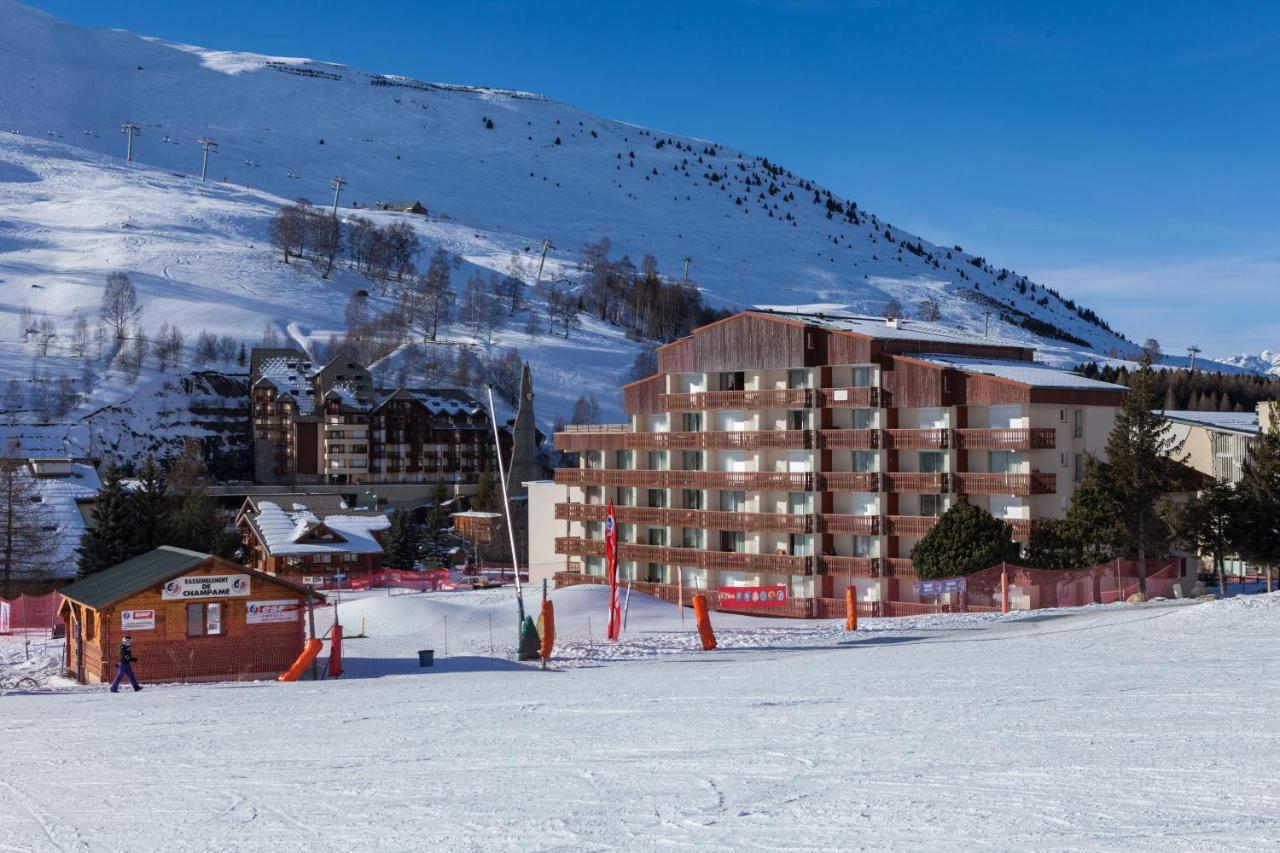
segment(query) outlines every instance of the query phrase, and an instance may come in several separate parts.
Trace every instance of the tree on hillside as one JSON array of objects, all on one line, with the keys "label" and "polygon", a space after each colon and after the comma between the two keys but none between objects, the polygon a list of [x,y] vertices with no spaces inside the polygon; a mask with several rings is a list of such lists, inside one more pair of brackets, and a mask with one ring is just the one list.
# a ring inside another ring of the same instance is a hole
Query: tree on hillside
[{"label": "tree on hillside", "polygon": [[268,224],[268,238],[272,246],[282,253],[284,263],[288,264],[291,257],[302,257],[308,237],[308,219],[310,212],[310,202],[305,199],[299,199],[295,203],[284,206]]},{"label": "tree on hillside", "polygon": [[306,241],[312,248],[312,261],[315,268],[320,274],[322,279],[328,279],[343,243],[342,222],[331,214],[321,210],[310,210],[305,220]]},{"label": "tree on hillside", "polygon": [[405,290],[403,311],[406,325],[418,331],[425,340],[436,341],[441,328],[447,328],[453,317],[454,295],[451,288],[451,275],[448,254],[442,249],[437,249],[430,259],[426,272],[413,280]]},{"label": "tree on hillside", "polygon": [[990,567],[998,563],[1016,558],[1018,547],[1011,537],[1011,528],[1007,523],[995,518],[984,509],[972,505],[962,497],[940,516],[933,528],[913,546],[910,556],[921,578],[943,578],[970,574]]},{"label": "tree on hillside", "polygon": [[128,494],[121,483],[120,472],[114,461],[110,461],[104,475],[101,488],[96,499],[92,516],[92,523],[82,536],[78,549],[78,578],[84,578],[122,562],[131,556],[132,528],[133,515]]},{"label": "tree on hillside", "polygon": [[1267,578],[1267,590],[1272,592],[1274,569],[1280,562],[1280,409],[1274,401],[1269,404],[1270,419],[1266,429],[1251,446],[1242,467],[1241,478],[1238,485],[1240,523],[1236,543],[1239,556],[1265,569]]},{"label": "tree on hillside", "polygon": [[402,281],[415,272],[415,259],[422,249],[421,242],[414,227],[407,222],[400,221],[387,226],[384,231],[386,244],[388,248],[389,267],[397,281]]},{"label": "tree on hillside", "polygon": [[392,514],[383,547],[384,553],[384,564],[389,568],[404,571],[410,571],[416,567],[418,551],[421,537],[418,527],[412,523],[409,513],[402,509],[396,509]]},{"label": "tree on hillside", "polygon": [[884,308],[884,315],[886,319],[905,319],[905,312],[901,303],[895,298],[891,298]]},{"label": "tree on hillside", "polygon": [[1178,486],[1174,468],[1178,444],[1168,421],[1160,411],[1150,358],[1145,357],[1118,412],[1106,446],[1107,468],[1120,515],[1127,531],[1127,544],[1137,557],[1140,592],[1146,594],[1146,559],[1149,554],[1164,554],[1171,533],[1159,506],[1161,500]]},{"label": "tree on hillside", "polygon": [[130,547],[131,555],[141,554],[167,543],[169,504],[160,468],[149,455],[139,473],[137,485],[129,492],[129,504],[131,516],[131,538]]},{"label": "tree on hillside", "polygon": [[40,497],[24,456],[13,446],[8,446],[0,457],[0,580],[0,597],[14,598],[12,584],[15,579],[35,574],[43,560],[46,546],[37,515]]},{"label": "tree on hillside", "polygon": [[130,326],[138,320],[141,314],[136,289],[126,272],[113,271],[107,275],[106,285],[104,289],[100,311],[100,315],[103,321],[114,333],[117,340],[123,340],[127,335]]},{"label": "tree on hillside", "polygon": [[1174,530],[1187,549],[1196,554],[1210,556],[1214,572],[1219,576],[1220,592],[1226,593],[1225,558],[1234,551],[1240,524],[1240,495],[1232,484],[1215,479],[1198,493],[1190,497],[1175,515]]}]

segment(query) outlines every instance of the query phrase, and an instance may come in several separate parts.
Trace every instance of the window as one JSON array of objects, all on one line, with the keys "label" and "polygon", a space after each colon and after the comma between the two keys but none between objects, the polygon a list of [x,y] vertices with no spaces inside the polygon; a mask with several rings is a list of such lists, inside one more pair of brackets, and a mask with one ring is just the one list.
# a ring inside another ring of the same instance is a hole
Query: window
[{"label": "window", "polygon": [[666,470],[668,466],[668,453],[664,450],[658,450],[648,452],[648,466],[649,470]]},{"label": "window", "polygon": [[347,552],[342,555],[342,561],[345,563],[353,563],[358,562],[359,558],[357,554]]},{"label": "window", "polygon": [[1084,409],[1076,409],[1073,413],[1073,438],[1081,440],[1084,436]]},{"label": "window", "polygon": [[332,554],[315,554],[312,558],[312,563],[316,565],[325,565],[331,563],[332,558]]},{"label": "window", "polygon": [[699,450],[684,450],[682,453],[682,470],[702,470],[703,464],[703,452]]},{"label": "window", "polygon": [[652,583],[663,583],[663,574],[661,564],[649,563],[647,567],[647,582]]},{"label": "window", "polygon": [[663,508],[667,507],[667,494],[665,489],[648,489],[648,507]]},{"label": "window", "polygon": [[875,412],[870,409],[852,409],[852,429],[870,429],[875,428]]},{"label": "window", "polygon": [[869,536],[852,536],[853,556],[862,557],[872,556],[872,538]]},{"label": "window", "polygon": [[787,512],[790,514],[809,514],[812,510],[812,497],[811,493],[805,492],[789,492],[787,502]]},{"label": "window", "polygon": [[697,432],[702,430],[702,413],[698,412],[688,412],[683,414],[683,430],[690,432]]},{"label": "window", "polygon": [[720,537],[721,541],[721,552],[743,553],[745,550],[745,533],[742,531],[721,531]]},{"label": "window", "polygon": [[787,387],[791,389],[803,389],[811,387],[808,369],[789,369],[787,379]]},{"label": "window", "polygon": [[684,548],[702,549],[704,546],[704,530],[697,528],[682,528],[682,544]]},{"label": "window", "polygon": [[626,450],[616,451],[615,458],[615,467],[624,470],[631,470],[634,466],[634,456],[632,451]]},{"label": "window", "polygon": [[617,499],[616,504],[619,506],[635,506],[634,488],[617,488]]},{"label": "window", "polygon": [[789,535],[789,554],[796,556],[812,556],[813,541],[811,534],[803,534],[793,533]]},{"label": "window", "polygon": [[720,493],[720,510],[723,512],[746,512],[746,495],[745,491],[728,491],[722,490]]},{"label": "window", "polygon": [[854,367],[852,371],[852,377],[853,387],[868,387],[874,384],[875,373],[873,367]]},{"label": "window", "polygon": [[936,494],[922,494],[920,497],[920,512],[921,516],[934,517],[940,516],[945,510],[945,496]]},{"label": "window", "polygon": [[663,528],[655,528],[651,527],[648,531],[648,544],[652,546],[660,546],[665,547],[667,544],[667,531]]},{"label": "window", "polygon": [[788,429],[793,430],[806,430],[811,428],[811,410],[788,410]]},{"label": "window", "polygon": [[871,451],[854,451],[852,458],[853,470],[856,472],[873,472],[878,470],[878,462],[879,456],[877,452]]},{"label": "window", "polygon": [[938,451],[921,451],[919,455],[920,457],[920,471],[926,473],[943,473],[945,470],[945,453]]},{"label": "window", "polygon": [[187,604],[187,637],[222,635],[221,629],[222,607],[221,603],[208,603],[204,604]]},{"label": "window", "polygon": [[989,451],[989,471],[992,473],[1017,473],[1019,463],[1016,453],[1011,451]]},{"label": "window", "polygon": [[1084,454],[1074,454],[1073,474],[1072,476],[1073,482],[1078,482],[1083,478],[1084,464]]},{"label": "window", "polygon": [[719,390],[724,391],[728,391],[743,390],[745,383],[745,376],[743,371],[736,372],[728,372],[719,374]]}]

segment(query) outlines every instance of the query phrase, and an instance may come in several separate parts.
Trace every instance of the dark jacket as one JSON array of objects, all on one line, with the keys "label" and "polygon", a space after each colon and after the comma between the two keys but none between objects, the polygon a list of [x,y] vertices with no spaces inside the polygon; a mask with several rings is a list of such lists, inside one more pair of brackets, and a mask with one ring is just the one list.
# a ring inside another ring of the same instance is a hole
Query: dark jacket
[{"label": "dark jacket", "polygon": [[121,643],[119,651],[120,655],[120,663],[124,664],[128,664],[132,662],[137,662],[138,659],[132,655],[131,646],[126,643]]}]

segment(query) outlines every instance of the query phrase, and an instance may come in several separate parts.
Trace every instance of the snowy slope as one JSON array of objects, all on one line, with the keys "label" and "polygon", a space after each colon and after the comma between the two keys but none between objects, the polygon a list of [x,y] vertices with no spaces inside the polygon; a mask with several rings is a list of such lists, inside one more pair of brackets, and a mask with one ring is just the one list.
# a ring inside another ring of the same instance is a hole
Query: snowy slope
[{"label": "snowy slope", "polygon": [[[114,31],[89,30],[65,24],[21,4],[0,0],[0,200],[0,316],[0,379],[79,374],[80,359],[67,357],[66,334],[77,315],[94,319],[105,273],[126,270],[140,286],[146,328],[179,323],[192,338],[200,328],[254,343],[266,323],[307,346],[341,331],[343,307],[352,291],[369,285],[350,271],[338,270],[330,282],[280,262],[266,246],[266,220],[289,198],[331,199],[330,176],[346,177],[342,214],[385,200],[419,200],[431,210],[430,218],[380,212],[374,219],[414,223],[430,251],[439,246],[466,259],[454,279],[457,289],[473,269],[506,271],[515,252],[531,281],[542,239],[553,241],[547,277],[574,282],[580,244],[608,235],[616,256],[653,254],[666,276],[680,277],[683,257],[692,256],[691,274],[713,306],[796,305],[879,313],[892,298],[914,313],[926,297],[940,302],[945,326],[981,331],[990,312],[992,336],[1044,344],[1047,360],[1075,364],[1088,353],[1129,355],[1135,345],[1088,321],[1045,290],[957,249],[939,247],[897,229],[767,160],[721,145],[607,120],[532,94],[425,83],[316,61],[207,50]],[[542,420],[568,412],[579,393],[596,392],[608,417],[618,413],[617,384],[639,348],[617,329],[588,323],[569,340],[527,339],[519,316],[491,347],[516,348],[534,364]],[[35,345],[17,322],[24,310],[51,318],[59,332],[48,357],[34,359]],[[117,375],[99,378],[80,412],[125,400],[137,392]],[[217,140],[208,184],[195,181],[204,136]],[[1085,343],[1043,339],[1027,329],[1028,317]],[[124,162],[124,121],[140,124],[132,165]]]},{"label": "snowy slope", "polygon": [[[150,685],[140,694],[110,695],[103,686],[0,695],[0,712],[11,732],[40,734],[7,739],[0,798],[8,845],[25,850],[550,850],[1041,850],[1176,851],[1273,849],[1280,812],[1274,787],[1276,736],[1266,723],[1280,713],[1280,672],[1271,656],[1280,593],[1199,604],[1123,605],[975,621],[961,615],[885,625],[851,635],[798,624],[783,633],[770,626],[725,630],[745,643],[711,653],[668,653],[537,672],[534,667],[478,656],[334,681],[213,685]],[[0,680],[47,672],[61,658],[61,644],[34,642],[29,663],[22,643],[0,639]],[[512,644],[508,601],[499,641]],[[397,599],[385,599],[369,613],[402,608]],[[449,623],[465,616],[461,597]]]}]

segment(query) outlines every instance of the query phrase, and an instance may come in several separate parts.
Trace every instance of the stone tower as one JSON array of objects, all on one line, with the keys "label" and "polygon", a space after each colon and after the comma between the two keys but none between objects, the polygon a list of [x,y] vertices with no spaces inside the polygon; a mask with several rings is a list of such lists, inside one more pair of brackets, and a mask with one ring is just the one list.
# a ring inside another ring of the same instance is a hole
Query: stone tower
[{"label": "stone tower", "polygon": [[534,396],[529,365],[526,361],[522,371],[517,412],[512,429],[512,454],[508,471],[508,492],[511,497],[527,495],[526,482],[544,478],[543,467],[538,458],[538,446],[536,422],[534,412]]}]

